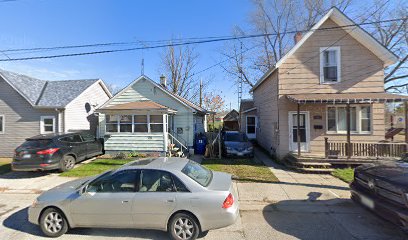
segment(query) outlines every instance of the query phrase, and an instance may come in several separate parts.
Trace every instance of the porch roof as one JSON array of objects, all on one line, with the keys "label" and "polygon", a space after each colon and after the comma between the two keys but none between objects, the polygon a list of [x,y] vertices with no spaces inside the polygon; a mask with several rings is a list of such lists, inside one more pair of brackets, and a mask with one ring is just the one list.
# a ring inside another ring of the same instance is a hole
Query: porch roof
[{"label": "porch roof", "polygon": [[132,102],[121,104],[112,105],[110,106],[99,109],[100,110],[133,110],[138,111],[153,110],[160,111],[173,112],[177,112],[177,111],[152,101],[135,101],[137,102]]},{"label": "porch roof", "polygon": [[285,95],[288,99],[296,103],[330,103],[334,104],[349,103],[373,103],[396,102],[408,102],[408,96],[388,93],[331,93],[327,94],[309,94],[289,95]]}]

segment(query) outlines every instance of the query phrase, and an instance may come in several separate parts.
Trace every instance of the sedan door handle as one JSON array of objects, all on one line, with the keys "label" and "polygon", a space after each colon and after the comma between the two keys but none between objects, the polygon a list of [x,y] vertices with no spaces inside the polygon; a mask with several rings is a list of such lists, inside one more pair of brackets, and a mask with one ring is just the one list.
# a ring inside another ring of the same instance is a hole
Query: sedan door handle
[{"label": "sedan door handle", "polygon": [[174,202],[174,199],[168,199],[167,202],[172,203]]},{"label": "sedan door handle", "polygon": [[128,203],[130,201],[126,200],[123,200],[122,203]]}]

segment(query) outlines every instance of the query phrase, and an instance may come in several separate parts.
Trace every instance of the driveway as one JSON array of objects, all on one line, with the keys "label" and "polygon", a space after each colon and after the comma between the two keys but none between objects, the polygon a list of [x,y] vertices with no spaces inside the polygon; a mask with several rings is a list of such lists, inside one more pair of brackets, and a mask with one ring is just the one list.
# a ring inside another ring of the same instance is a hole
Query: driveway
[{"label": "driveway", "polygon": [[[272,172],[280,179],[279,183],[235,183],[240,199],[241,217],[236,224],[227,228],[212,231],[203,239],[309,239],[313,240],[326,239],[407,239],[407,236],[396,227],[377,217],[370,212],[355,204],[349,198],[349,190],[347,184],[329,175],[304,174],[287,171],[272,163],[267,156],[257,152],[256,157],[269,165]],[[0,175],[0,239],[43,239],[38,227],[29,223],[27,219],[27,208],[40,192],[72,179],[60,177],[55,173],[11,173],[4,175]],[[59,239],[112,239],[113,236],[117,239],[167,239],[167,234],[160,231],[108,229],[73,229]]]}]

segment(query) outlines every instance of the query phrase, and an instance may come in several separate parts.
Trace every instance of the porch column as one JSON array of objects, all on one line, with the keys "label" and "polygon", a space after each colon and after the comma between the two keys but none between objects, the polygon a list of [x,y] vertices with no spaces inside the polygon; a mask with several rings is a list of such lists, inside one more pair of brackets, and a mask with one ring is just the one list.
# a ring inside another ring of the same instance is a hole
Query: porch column
[{"label": "porch column", "polygon": [[297,107],[297,143],[298,153],[298,157],[302,156],[301,155],[301,145],[300,128],[300,105],[298,102]]},{"label": "porch column", "polygon": [[346,148],[347,154],[347,158],[350,159],[352,151],[351,150],[351,136],[350,138],[351,132],[351,125],[350,116],[351,118],[350,109],[350,105],[351,104],[347,103],[346,108],[346,117],[347,135],[347,143]]}]

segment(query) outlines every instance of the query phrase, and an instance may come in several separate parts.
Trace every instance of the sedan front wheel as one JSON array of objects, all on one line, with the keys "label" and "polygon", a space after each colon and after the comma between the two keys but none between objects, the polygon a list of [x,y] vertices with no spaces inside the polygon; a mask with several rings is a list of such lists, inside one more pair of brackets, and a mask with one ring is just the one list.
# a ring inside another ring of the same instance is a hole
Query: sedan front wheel
[{"label": "sedan front wheel", "polygon": [[178,213],[171,219],[169,224],[168,231],[171,238],[177,240],[193,240],[197,238],[199,234],[200,229],[199,229],[197,221],[191,215],[183,213]]},{"label": "sedan front wheel", "polygon": [[46,236],[51,237],[58,237],[66,233],[68,229],[68,225],[67,221],[64,216],[58,209],[53,208],[49,208],[44,211],[40,217],[40,227],[42,231]]}]

